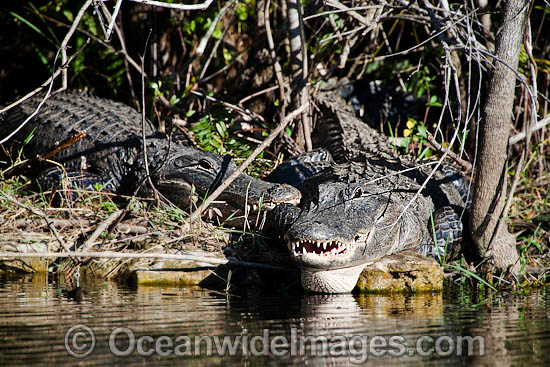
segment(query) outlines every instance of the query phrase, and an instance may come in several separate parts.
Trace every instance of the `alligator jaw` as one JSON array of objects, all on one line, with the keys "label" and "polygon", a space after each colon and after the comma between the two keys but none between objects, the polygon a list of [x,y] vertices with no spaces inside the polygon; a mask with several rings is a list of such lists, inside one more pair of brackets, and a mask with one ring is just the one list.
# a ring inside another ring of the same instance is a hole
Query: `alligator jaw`
[{"label": "alligator jaw", "polygon": [[309,254],[315,254],[323,257],[330,256],[341,256],[345,254],[348,250],[349,245],[338,240],[322,241],[302,240],[290,242],[289,248],[293,255],[293,256],[298,257],[303,256]]},{"label": "alligator jaw", "polygon": [[353,290],[361,272],[370,258],[364,256],[364,251],[367,247],[374,230],[362,232],[357,232],[354,240],[350,241],[334,238],[327,240],[300,239],[287,241],[292,256],[301,268],[302,287],[307,291],[326,293],[345,293]]}]

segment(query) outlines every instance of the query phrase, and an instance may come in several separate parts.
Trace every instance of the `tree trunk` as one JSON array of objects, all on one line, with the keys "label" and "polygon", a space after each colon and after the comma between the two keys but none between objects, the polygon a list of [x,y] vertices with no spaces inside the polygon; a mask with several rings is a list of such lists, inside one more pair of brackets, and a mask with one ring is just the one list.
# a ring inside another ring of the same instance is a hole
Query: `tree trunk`
[{"label": "tree trunk", "polygon": [[515,246],[515,237],[509,233],[503,218],[507,213],[502,213],[505,203],[507,191],[507,170],[508,142],[513,108],[516,76],[514,72],[517,68],[529,4],[529,0],[507,0],[504,5],[501,28],[497,34],[495,52],[497,57],[493,61],[495,66],[489,84],[489,88],[479,127],[478,155],[475,167],[471,215],[470,222],[473,238],[478,251],[483,257],[493,259],[496,270],[501,271],[511,270],[513,274],[519,271],[518,255]]},{"label": "tree trunk", "polygon": [[[307,52],[303,31],[303,24],[301,0],[287,0],[288,6],[289,32],[291,56],[292,87],[291,100],[294,110],[309,101],[309,87],[307,84],[308,67]],[[303,146],[305,151],[309,151],[312,149],[311,136],[311,132],[312,128],[311,123],[310,108],[308,107],[302,115],[296,139],[297,143]]]}]

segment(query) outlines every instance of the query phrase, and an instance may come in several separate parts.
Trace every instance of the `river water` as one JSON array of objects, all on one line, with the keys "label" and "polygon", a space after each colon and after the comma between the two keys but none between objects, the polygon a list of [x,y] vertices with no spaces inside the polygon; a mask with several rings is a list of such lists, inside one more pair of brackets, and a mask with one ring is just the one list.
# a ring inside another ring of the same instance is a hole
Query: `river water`
[{"label": "river water", "polygon": [[371,365],[434,365],[465,366],[550,365],[550,288],[536,289],[524,294],[511,293],[496,295],[478,294],[458,285],[451,291],[433,294],[385,296],[373,295],[341,295],[277,294],[255,291],[237,294],[229,294],[196,288],[131,287],[99,280],[82,280],[80,291],[67,291],[66,287],[47,280],[44,275],[0,279],[0,365],[62,366],[133,365],[239,366],[278,365],[344,366],[356,363]]}]

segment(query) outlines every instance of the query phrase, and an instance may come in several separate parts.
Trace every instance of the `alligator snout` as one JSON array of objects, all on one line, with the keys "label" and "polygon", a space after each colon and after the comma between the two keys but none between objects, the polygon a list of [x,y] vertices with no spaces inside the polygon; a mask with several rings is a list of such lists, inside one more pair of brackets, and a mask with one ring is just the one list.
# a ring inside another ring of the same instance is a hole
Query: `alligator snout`
[{"label": "alligator snout", "polygon": [[298,205],[300,201],[301,197],[300,191],[293,187],[287,184],[274,184],[268,183],[269,187],[263,192],[263,203],[271,209],[280,204],[287,203],[287,204]]}]

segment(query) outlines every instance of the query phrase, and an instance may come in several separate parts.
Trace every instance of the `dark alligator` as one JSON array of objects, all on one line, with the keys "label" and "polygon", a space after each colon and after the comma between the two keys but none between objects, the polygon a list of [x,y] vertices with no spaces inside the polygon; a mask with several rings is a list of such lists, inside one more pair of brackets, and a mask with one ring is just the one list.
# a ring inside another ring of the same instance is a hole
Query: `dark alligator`
[{"label": "dark alligator", "polygon": [[[38,112],[4,147],[4,151],[17,149],[16,141],[20,142],[33,133],[32,140],[24,147],[27,158],[49,152],[56,144],[82,130],[87,133],[84,138],[51,158],[61,164],[63,169],[56,165],[43,167],[34,173],[44,190],[59,187],[65,170],[67,179],[75,186],[93,187],[101,184],[104,191],[131,195],[137,190],[140,195],[151,196],[150,186],[145,182],[146,172],[143,150],[141,115],[125,104],[72,92],[53,95],[47,99]],[[152,181],[161,194],[180,207],[188,207],[194,190],[200,199],[211,192],[235,170],[236,166],[230,158],[194,148],[189,142],[180,137],[169,140],[166,135],[156,131],[148,120],[145,128],[148,163]],[[243,209],[247,205],[254,210],[260,205],[267,210],[281,203],[297,203],[301,194],[292,186],[268,183],[242,173],[218,198],[216,206],[222,214],[221,222],[231,215],[235,218],[243,214]],[[34,112],[43,98],[35,96],[0,116],[0,139],[18,128],[22,122]]]},{"label": "dark alligator", "polygon": [[[288,182],[299,188],[302,193],[300,205],[281,204],[272,212],[285,233],[285,239],[292,256],[301,268],[302,285],[306,290],[331,293],[348,292],[353,289],[362,270],[367,263],[402,250],[416,250],[425,255],[436,257],[447,256],[456,250],[462,234],[461,217],[467,201],[467,188],[461,176],[452,168],[439,165],[437,161],[421,162],[397,155],[388,139],[355,117],[354,111],[334,89],[320,92],[316,103],[321,115],[313,136],[317,138],[316,145],[328,148],[337,163],[332,162],[331,155],[324,149],[311,152],[282,164],[267,179],[274,182]],[[427,180],[434,168],[433,176]]]},{"label": "dark alligator", "polygon": [[[283,164],[268,177],[276,183],[264,182],[243,174],[224,191],[218,206],[225,216],[243,211],[247,204],[253,208],[262,204],[264,208],[271,209],[279,230],[284,235],[292,256],[301,267],[303,287],[307,290],[334,293],[351,291],[366,263],[406,249],[415,249],[426,255],[437,256],[447,250],[452,252],[460,238],[461,227],[460,214],[465,205],[463,181],[455,174],[437,170],[420,194],[416,194],[430,173],[434,161],[421,165],[411,160],[397,156],[388,140],[356,118],[353,111],[336,93],[327,91],[320,94],[318,106],[322,120],[318,123],[314,136],[316,146],[328,148],[308,153]],[[22,141],[34,131],[34,136],[25,147],[28,157],[47,152],[58,142],[86,129],[87,137],[52,157],[67,171],[68,179],[77,185],[92,186],[99,182],[108,191],[131,195],[145,179],[146,174],[141,133],[141,117],[135,110],[120,103],[73,93],[53,95],[47,100],[38,113],[18,134],[16,139]],[[236,168],[231,160],[193,147],[181,139],[168,140],[165,135],[155,131],[147,121],[146,131],[147,152],[152,181],[161,194],[182,207],[189,206],[193,185],[201,197],[210,192]],[[0,116],[0,137],[5,136],[33,113],[40,100],[37,96]],[[44,188],[59,186],[63,175],[57,165],[35,172]],[[140,189],[140,194],[152,195],[146,182]],[[428,225],[433,215],[435,231]],[[299,187],[299,191],[287,184]]]}]

